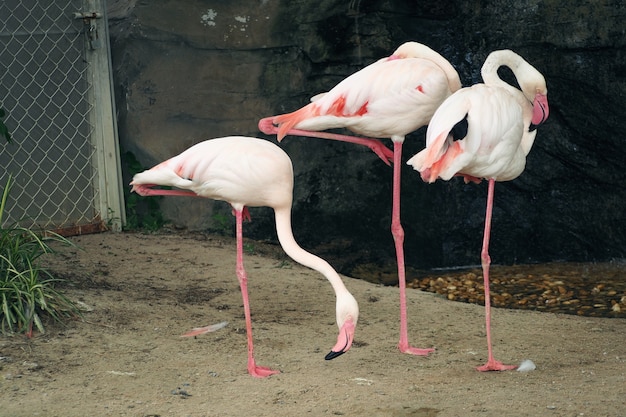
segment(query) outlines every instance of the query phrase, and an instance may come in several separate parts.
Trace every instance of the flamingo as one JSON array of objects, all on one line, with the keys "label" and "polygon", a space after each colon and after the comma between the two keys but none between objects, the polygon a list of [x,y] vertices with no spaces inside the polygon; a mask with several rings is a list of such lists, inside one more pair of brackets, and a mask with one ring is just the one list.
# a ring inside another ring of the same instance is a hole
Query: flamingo
[{"label": "flamingo", "polygon": [[[417,355],[427,355],[435,349],[418,349],[409,345],[406,306],[406,284],[404,258],[404,232],[400,219],[400,192],[402,148],[406,135],[428,124],[437,107],[451,94],[461,88],[461,82],[455,69],[445,58],[425,45],[415,42],[403,43],[391,56],[379,60],[346,78],[328,92],[315,96],[311,103],[292,113],[260,119],[259,129],[267,134],[276,134],[279,142],[288,134],[323,138],[349,142],[367,146],[389,165],[389,160],[393,160],[393,185],[391,230],[395,246],[397,262],[400,297],[400,339],[398,345],[400,352]],[[332,128],[346,128],[364,137],[356,137],[319,131]],[[390,138],[393,143],[393,153],[379,140],[373,138]]]},{"label": "flamingo", "polygon": [[[489,285],[489,268],[491,261],[488,253],[495,182],[514,180],[525,170],[526,159],[535,139],[537,126],[545,122],[549,114],[546,83],[543,75],[516,53],[509,50],[493,51],[484,62],[481,72],[484,83],[461,89],[449,97],[434,114],[426,133],[426,147],[406,162],[421,173],[422,180],[432,183],[438,178],[448,180],[457,175],[464,177],[465,182],[479,182],[483,179],[488,179],[488,191],[481,260],[484,281],[486,328],[488,351],[488,362],[476,369],[480,371],[495,371],[515,369],[514,365],[506,365],[494,359],[491,338],[491,309]],[[522,90],[508,84],[499,78],[497,71],[500,66],[510,67]]]},{"label": "flamingo", "polygon": [[[344,353],[351,347],[359,313],[357,301],[347,289],[336,271],[324,260],[302,249],[294,239],[291,226],[291,213],[293,186],[293,172],[291,160],[285,152],[273,143],[262,139],[239,136],[212,139],[198,143],[180,154],[134,176],[131,190],[143,196],[164,195],[205,197],[228,202],[232,206],[236,220],[237,257],[236,272],[243,298],[248,348],[247,370],[252,376],[263,378],[280,372],[255,363],[246,273],[243,262],[243,248],[242,225],[244,217],[249,220],[248,206],[268,206],[274,209],[278,239],[284,251],[297,262],[321,273],[328,279],[336,294],[336,319],[340,332],[336,344],[326,356],[327,361]],[[194,329],[184,336],[192,336],[210,331],[212,326]],[[151,188],[157,185],[177,187],[169,190]]]}]

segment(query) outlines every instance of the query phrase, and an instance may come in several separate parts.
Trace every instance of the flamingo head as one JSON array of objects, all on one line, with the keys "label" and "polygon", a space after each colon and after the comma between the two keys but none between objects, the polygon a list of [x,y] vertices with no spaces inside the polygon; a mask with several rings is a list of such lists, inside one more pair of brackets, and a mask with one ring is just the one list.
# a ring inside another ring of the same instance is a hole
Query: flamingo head
[{"label": "flamingo head", "polygon": [[325,359],[330,360],[336,358],[349,350],[353,342],[356,325],[358,320],[359,312],[358,303],[350,293],[348,292],[337,296],[337,323],[340,330],[339,333],[336,344],[326,356]]},{"label": "flamingo head", "polygon": [[544,122],[549,117],[549,109],[547,97],[548,92],[545,79],[542,74],[529,64],[522,60],[520,67],[520,72],[518,76],[518,81],[524,95],[528,101],[532,103],[533,109],[531,124],[537,126]]}]

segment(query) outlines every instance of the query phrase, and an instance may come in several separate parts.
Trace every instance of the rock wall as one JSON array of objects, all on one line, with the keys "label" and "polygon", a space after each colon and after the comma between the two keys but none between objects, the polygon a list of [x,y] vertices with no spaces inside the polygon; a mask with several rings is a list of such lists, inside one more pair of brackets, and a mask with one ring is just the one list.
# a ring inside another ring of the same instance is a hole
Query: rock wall
[{"label": "rock wall", "polygon": [[[265,137],[256,129],[259,118],[300,108],[311,96],[330,89],[343,78],[391,52],[406,40],[422,41],[440,52],[457,68],[464,86],[480,82],[480,68],[489,51],[506,48],[516,50],[545,75],[549,87],[550,119],[540,129],[524,173],[517,180],[496,184],[491,253],[494,264],[565,260],[607,260],[626,257],[626,175],[622,166],[625,159],[626,101],[626,5],[620,0],[607,0],[574,4],[568,0],[503,0],[352,1],[322,0],[277,1],[269,0],[194,1],[156,0],[148,2],[109,0],[109,17],[121,145],[148,167],[203,139],[238,134]],[[294,207],[294,233],[301,245],[325,257],[346,274],[359,263],[386,263],[395,259],[390,229],[392,171],[368,150],[348,144],[288,136],[281,145],[293,158],[296,180]],[[479,263],[487,183],[465,186],[461,179],[426,185],[409,166],[403,166],[402,208],[407,264],[421,268]],[[162,199],[161,210],[174,224],[191,229],[216,229],[230,209],[221,202]],[[245,235],[259,239],[275,240],[271,210],[253,209],[253,222],[245,225]],[[404,161],[424,147],[424,128],[406,138]]]}]

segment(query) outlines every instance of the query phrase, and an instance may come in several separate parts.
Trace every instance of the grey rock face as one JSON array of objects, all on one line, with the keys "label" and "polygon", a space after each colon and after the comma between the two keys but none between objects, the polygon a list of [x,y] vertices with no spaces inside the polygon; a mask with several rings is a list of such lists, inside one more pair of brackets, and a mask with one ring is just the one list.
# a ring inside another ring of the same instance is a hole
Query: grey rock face
[{"label": "grey rock face", "polygon": [[[620,0],[574,5],[568,0],[372,2],[310,1],[276,1],[182,2],[171,0],[143,2],[111,0],[111,29],[115,84],[122,146],[148,167],[204,139],[235,134],[265,137],[256,129],[259,118],[292,111],[307,103],[310,97],[331,88],[343,78],[391,52],[406,40],[420,41],[439,51],[457,68],[464,86],[480,82],[480,68],[489,51],[512,48],[544,74],[549,88],[550,118],[540,129],[525,171],[517,180],[496,185],[491,252],[493,262],[502,264],[559,260],[592,261],[626,257],[626,175],[624,170],[626,118],[626,6]],[[395,260],[390,228],[392,170],[369,151],[353,145],[310,138],[288,137],[280,144],[292,157],[297,181],[294,197],[294,234],[303,246],[325,257],[345,274],[357,263],[383,263]],[[406,264],[421,268],[479,263],[487,183],[466,185],[460,179],[426,185],[409,166],[403,166],[402,219],[406,234]],[[161,210],[175,224],[193,229],[215,229],[215,214],[230,212],[221,202],[163,199]],[[246,225],[245,235],[258,239],[275,240],[272,213],[266,209],[252,209],[253,222]],[[423,148],[425,129],[406,137],[404,161]]]}]

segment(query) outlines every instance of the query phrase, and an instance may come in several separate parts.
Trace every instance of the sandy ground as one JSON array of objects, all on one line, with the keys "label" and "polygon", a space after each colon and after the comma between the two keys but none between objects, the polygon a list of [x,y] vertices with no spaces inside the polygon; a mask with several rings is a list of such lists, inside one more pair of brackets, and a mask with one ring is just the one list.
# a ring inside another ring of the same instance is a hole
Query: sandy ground
[{"label": "sandy ground", "polygon": [[[155,235],[108,233],[71,238],[84,250],[68,249],[49,261],[48,268],[72,280],[75,285],[64,292],[89,307],[82,320],[73,320],[65,327],[49,324],[47,333],[28,339],[21,335],[0,338],[0,416],[336,416],[626,416],[626,319],[600,318],[496,308],[493,315],[496,358],[512,365],[530,358],[538,368],[531,372],[479,373],[473,369],[487,360],[483,307],[450,301],[441,296],[415,290],[408,293],[409,335],[413,346],[437,348],[428,358],[399,354],[398,290],[345,277],[346,285],[359,301],[361,313],[352,350],[331,362],[323,359],[337,338],[332,288],[320,274],[297,265],[258,242],[248,242],[245,260],[248,271],[257,363],[279,369],[283,372],[266,379],[251,378],[246,372],[246,340],[241,296],[235,274],[235,248],[233,239],[198,235]],[[190,328],[227,321],[225,328],[196,338],[179,337]]]}]

